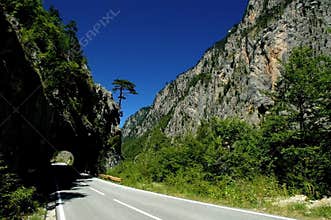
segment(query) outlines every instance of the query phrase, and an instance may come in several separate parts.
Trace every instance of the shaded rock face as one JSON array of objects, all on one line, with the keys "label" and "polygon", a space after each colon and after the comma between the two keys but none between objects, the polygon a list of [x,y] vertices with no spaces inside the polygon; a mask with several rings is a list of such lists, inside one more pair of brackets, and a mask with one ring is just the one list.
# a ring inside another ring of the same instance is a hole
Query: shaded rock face
[{"label": "shaded rock face", "polygon": [[[30,168],[35,168],[38,159],[42,165],[48,160],[47,155],[50,154],[51,149],[41,146],[46,144],[32,128],[37,128],[44,131],[49,131],[50,129],[48,122],[51,121],[54,115],[47,103],[46,98],[42,93],[41,82],[37,74],[35,74],[33,69],[25,56],[24,50],[20,45],[15,32],[11,25],[7,20],[3,13],[1,13],[0,24],[1,33],[0,58],[0,96],[0,104],[1,108],[0,113],[0,119],[1,123],[0,132],[0,151],[10,159],[10,163],[17,169],[25,167]],[[28,160],[32,163],[27,165]]]},{"label": "shaded rock face", "polygon": [[[250,0],[242,22],[230,30],[228,36],[208,50],[195,67],[180,75],[157,94],[153,104],[148,110],[144,109],[129,118],[126,122],[123,129],[123,137],[129,137],[140,136],[157,124],[161,118],[170,115],[170,119],[165,129],[165,133],[169,136],[176,136],[195,131],[200,124],[201,120],[207,120],[211,117],[217,116],[223,118],[235,116],[254,124],[259,124],[262,116],[273,103],[265,94],[265,91],[271,91],[281,73],[281,61],[286,61],[292,48],[300,46],[308,46],[323,53],[330,54],[331,50],[331,37],[330,33],[331,23],[331,1],[327,0]],[[144,120],[137,120],[137,118],[143,115]]]},{"label": "shaded rock face", "polygon": [[[65,106],[70,106],[66,99],[60,96],[62,88],[56,88],[47,93],[41,73],[44,69],[29,58],[34,55],[21,45],[19,32],[15,19],[9,17],[0,7],[0,28],[1,32],[0,39],[0,155],[17,171],[24,173],[48,167],[50,160],[56,151],[69,150],[75,157],[75,167],[79,170],[87,170],[95,173],[102,170],[111,164],[116,164],[120,158],[120,146],[108,141],[113,138],[122,136],[118,128],[119,122],[119,108],[112,98],[112,94],[99,85],[91,84],[91,80],[77,79],[73,89],[78,93],[73,99],[80,99],[83,111],[75,111]],[[85,69],[87,76],[91,77],[89,71]]]}]

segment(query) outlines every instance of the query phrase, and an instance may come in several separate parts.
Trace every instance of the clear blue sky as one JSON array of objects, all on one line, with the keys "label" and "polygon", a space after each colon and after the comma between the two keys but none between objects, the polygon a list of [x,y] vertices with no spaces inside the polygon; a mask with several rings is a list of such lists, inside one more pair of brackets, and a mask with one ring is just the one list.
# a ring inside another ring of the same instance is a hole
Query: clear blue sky
[{"label": "clear blue sky", "polygon": [[[84,54],[87,56],[94,80],[110,90],[112,89],[112,81],[117,78],[127,79],[135,83],[139,96],[129,96],[123,103],[124,116],[122,120],[122,124],[127,117],[134,113],[142,107],[151,105],[157,92],[161,90],[167,82],[175,79],[177,75],[194,66],[206,50],[216,42],[224,37],[229,29],[235,24],[240,22],[244,13],[248,0],[164,0],[72,0],[44,0],[44,5],[47,9],[51,4],[58,9],[65,22],[72,20],[76,20],[79,30],[78,35],[84,44]],[[94,31],[95,35],[85,35],[97,25],[100,31]]]}]

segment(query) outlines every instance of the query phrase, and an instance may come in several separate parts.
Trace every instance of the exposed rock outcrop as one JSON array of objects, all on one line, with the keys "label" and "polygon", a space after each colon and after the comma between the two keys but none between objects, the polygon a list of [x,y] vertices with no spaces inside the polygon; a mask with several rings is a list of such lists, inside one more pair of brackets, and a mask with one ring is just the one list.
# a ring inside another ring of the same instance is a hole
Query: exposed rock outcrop
[{"label": "exposed rock outcrop", "polygon": [[[75,167],[81,170],[88,170],[94,173],[99,171],[112,164],[116,164],[120,158],[120,145],[112,140],[122,135],[119,129],[119,107],[114,101],[110,92],[98,85],[94,84],[89,71],[84,65],[75,67],[77,71],[65,72],[67,78],[57,83],[52,83],[57,80],[56,76],[46,76],[45,63],[39,62],[36,54],[40,52],[38,47],[30,49],[23,44],[21,38],[21,30],[19,22],[0,7],[0,28],[1,32],[0,39],[0,153],[14,169],[22,173],[33,171],[47,167],[54,152],[62,150],[69,150],[75,157]],[[50,81],[53,85],[49,86]]]},{"label": "exposed rock outcrop", "polygon": [[[317,51],[329,54],[331,53],[331,37],[330,33],[331,23],[331,1],[327,0],[250,0],[242,22],[230,30],[227,37],[209,49],[195,67],[180,75],[157,95],[152,106],[148,109],[144,109],[129,118],[126,122],[123,129],[123,137],[129,137],[140,136],[157,124],[160,119],[166,116],[170,118],[164,132],[170,136],[175,136],[190,132],[194,132],[202,120],[207,120],[211,117],[217,116],[221,118],[236,116],[254,124],[259,124],[261,116],[274,103],[265,95],[264,91],[271,91],[281,73],[281,61],[285,61],[293,48],[300,46],[308,46]],[[137,121],[137,117],[145,119]]]}]

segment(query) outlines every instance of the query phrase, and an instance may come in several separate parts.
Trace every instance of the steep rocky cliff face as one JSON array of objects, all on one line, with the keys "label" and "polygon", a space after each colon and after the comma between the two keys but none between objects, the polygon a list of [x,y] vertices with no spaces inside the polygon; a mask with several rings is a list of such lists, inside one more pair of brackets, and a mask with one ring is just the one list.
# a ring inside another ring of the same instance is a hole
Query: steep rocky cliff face
[{"label": "steep rocky cliff face", "polygon": [[[20,19],[12,15],[9,6],[0,2],[0,28],[1,32],[0,43],[0,159],[4,159],[16,170],[22,173],[28,173],[48,166],[51,158],[56,151],[65,150],[72,152],[75,158],[75,167],[82,170],[88,170],[92,172],[97,172],[112,164],[116,164],[120,158],[120,142],[116,141],[121,134],[118,128],[119,122],[119,107],[114,101],[111,93],[93,82],[91,75],[81,57],[66,56],[62,58],[54,54],[44,62],[45,52],[39,44],[32,45],[31,40],[24,43],[24,36],[23,32],[25,27]],[[38,12],[47,14],[39,4]]]},{"label": "steep rocky cliff face", "polygon": [[308,46],[317,51],[329,54],[331,53],[331,36],[330,32],[331,24],[331,1],[327,0],[250,0],[245,14],[241,23],[229,30],[228,36],[208,50],[195,67],[180,75],[157,94],[152,106],[138,112],[127,120],[123,129],[123,137],[129,137],[140,136],[153,127],[162,119],[166,119],[165,133],[170,136],[175,136],[190,132],[194,132],[202,120],[207,120],[212,117],[217,116],[221,118],[236,116],[254,124],[258,124],[262,116],[274,102],[265,95],[265,91],[271,91],[281,73],[281,61],[285,61],[293,48],[300,46]]}]

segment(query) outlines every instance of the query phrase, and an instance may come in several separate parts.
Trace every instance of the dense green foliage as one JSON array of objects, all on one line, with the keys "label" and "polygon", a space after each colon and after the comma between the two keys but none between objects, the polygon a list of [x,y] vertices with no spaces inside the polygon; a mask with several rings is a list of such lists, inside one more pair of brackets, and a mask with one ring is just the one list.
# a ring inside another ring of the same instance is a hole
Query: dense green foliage
[{"label": "dense green foliage", "polygon": [[73,117],[77,117],[77,114],[84,115],[89,119],[88,113],[93,103],[93,82],[89,72],[86,66],[86,60],[82,53],[79,42],[76,36],[77,28],[74,20],[64,25],[58,11],[52,7],[47,11],[44,9],[40,0],[1,0],[0,3],[7,13],[14,17],[19,23],[18,29],[20,33],[23,46],[38,71],[43,82],[43,86],[47,96],[57,109],[65,109]]},{"label": "dense green foliage", "polygon": [[261,167],[261,163],[265,164],[267,160],[265,150],[259,147],[259,142],[261,139],[261,132],[253,127],[242,121],[237,119],[230,119],[222,120],[215,118],[208,122],[204,122],[195,136],[189,135],[187,137],[174,140],[169,139],[163,134],[159,128],[154,129],[149,135],[136,140],[132,139],[126,142],[125,149],[133,147],[133,145],[137,152],[137,147],[142,151],[139,155],[127,154],[128,158],[120,166],[115,168],[115,172],[125,179],[131,179],[131,181],[164,182],[171,184],[177,184],[191,188],[195,193],[210,193],[205,189],[214,186],[213,196],[220,196],[216,186],[233,184],[238,180],[247,181],[253,179],[264,172]]},{"label": "dense green foliage", "polygon": [[24,187],[18,177],[13,173],[4,165],[3,161],[0,161],[0,219],[4,218],[4,217],[12,219],[19,219],[23,216],[34,211],[38,205],[35,201],[35,187],[28,188]]},{"label": "dense green foliage", "polygon": [[263,140],[264,146],[268,149],[274,171],[281,181],[295,188],[302,189],[302,192],[320,197],[327,194],[330,195],[331,184],[331,151],[330,147],[331,139],[330,129],[331,115],[331,57],[323,55],[315,55],[312,50],[305,48],[298,48],[293,51],[289,60],[284,66],[283,76],[277,85],[276,92],[272,95],[275,101],[275,105],[270,115],[268,115],[263,126]]},{"label": "dense green foliage", "polygon": [[202,196],[223,201],[228,204],[244,207],[258,207],[265,198],[301,193],[317,198],[331,195],[331,178],[330,121],[331,61],[330,57],[315,54],[309,48],[298,48],[293,51],[289,60],[284,65],[282,76],[271,96],[275,102],[274,107],[268,111],[260,127],[254,127],[236,118],[222,119],[214,118],[207,122],[203,122],[195,135],[188,135],[182,138],[170,139],[164,135],[162,126],[158,125],[151,131],[140,138],[125,140],[123,147],[126,159],[122,164],[109,171],[113,175],[117,175],[123,178],[125,183],[143,188],[157,184],[163,184],[168,187],[176,188],[176,192]]}]

